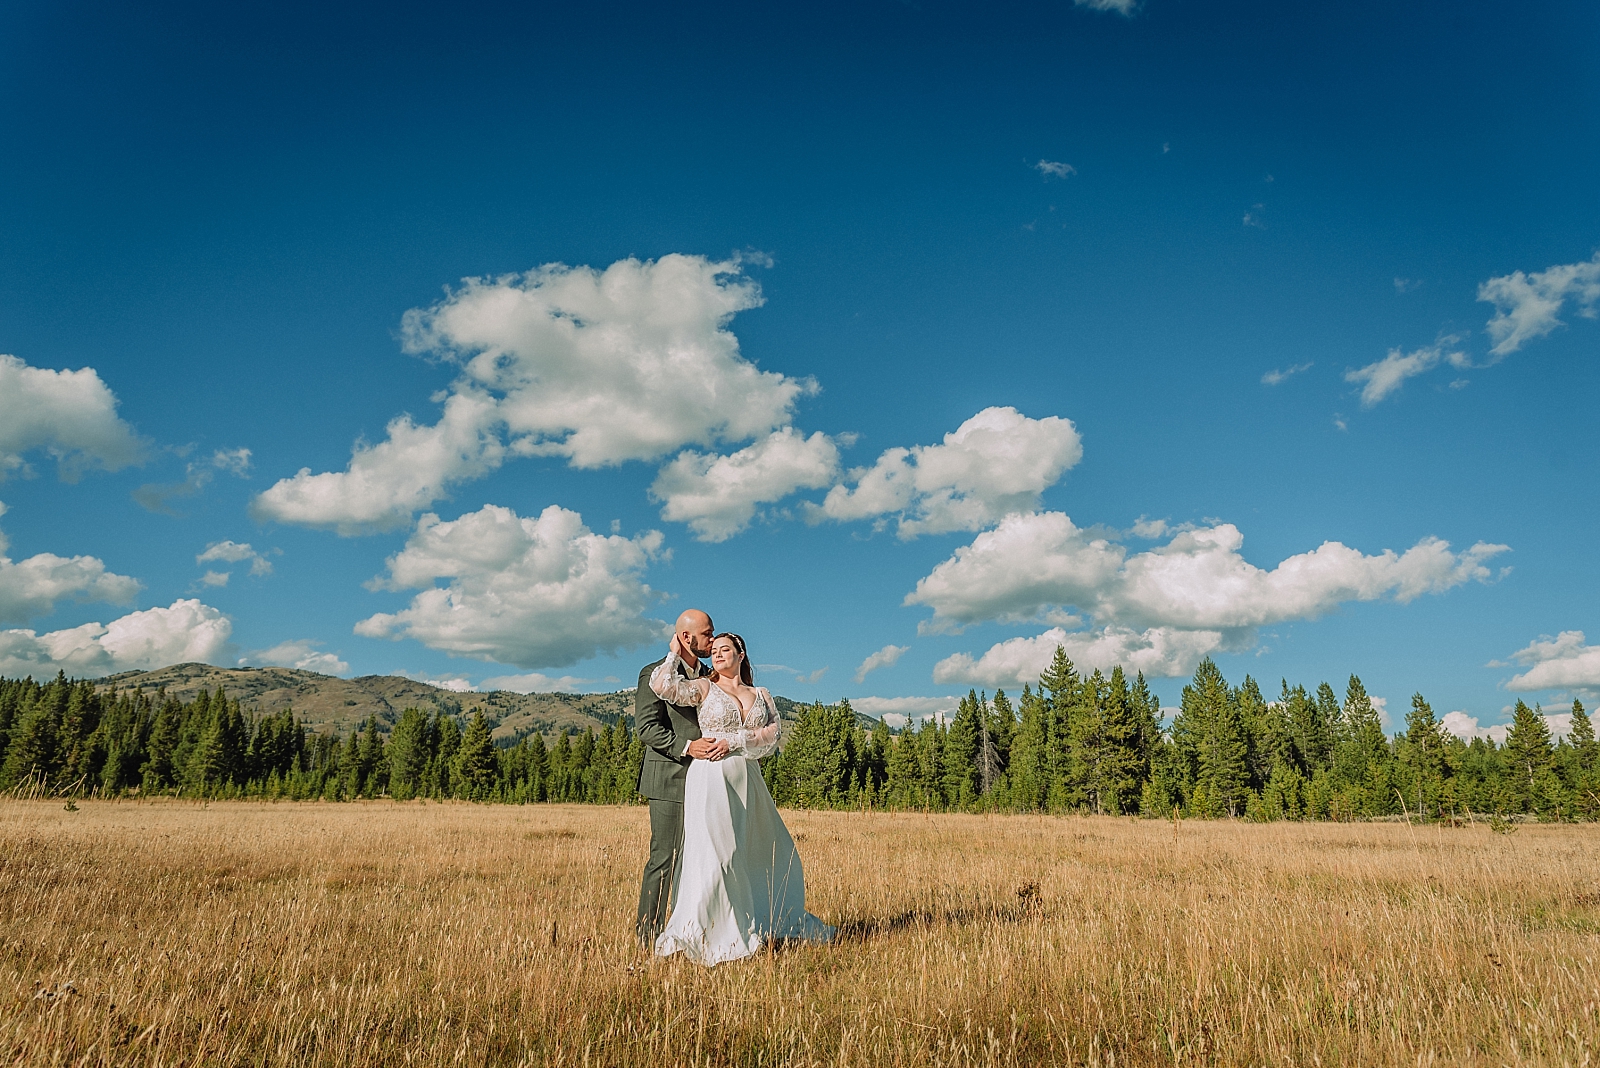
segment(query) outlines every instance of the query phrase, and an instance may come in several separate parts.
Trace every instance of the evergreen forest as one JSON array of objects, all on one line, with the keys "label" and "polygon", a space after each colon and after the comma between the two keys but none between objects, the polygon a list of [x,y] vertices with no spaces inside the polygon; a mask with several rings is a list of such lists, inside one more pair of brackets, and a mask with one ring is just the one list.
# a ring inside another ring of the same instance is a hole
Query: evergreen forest
[{"label": "evergreen forest", "polygon": [[[1518,701],[1503,745],[1479,736],[1467,742],[1447,732],[1421,694],[1413,696],[1403,730],[1390,737],[1359,678],[1350,676],[1342,702],[1331,685],[1283,687],[1271,702],[1251,677],[1232,687],[1209,657],[1200,664],[1169,727],[1142,674],[1129,681],[1121,668],[1082,674],[1059,648],[1050,668],[1018,695],[968,693],[953,717],[894,732],[881,722],[866,731],[847,701],[803,707],[780,750],[762,762],[763,775],[778,804],[789,807],[1132,814],[1149,817],[1339,820],[1395,816],[1428,819],[1523,816],[1550,821],[1600,818],[1600,749],[1582,702],[1573,701],[1569,734],[1554,740],[1541,711]],[[15,796],[153,796],[286,799],[425,798],[511,803],[559,802],[634,803],[643,747],[627,721],[547,740],[537,733],[497,746],[481,709],[464,716],[406,709],[386,732],[374,717],[346,736],[310,730],[289,710],[255,716],[219,689],[183,703],[163,692],[105,690],[59,675],[51,682],[0,678],[0,791]]]}]

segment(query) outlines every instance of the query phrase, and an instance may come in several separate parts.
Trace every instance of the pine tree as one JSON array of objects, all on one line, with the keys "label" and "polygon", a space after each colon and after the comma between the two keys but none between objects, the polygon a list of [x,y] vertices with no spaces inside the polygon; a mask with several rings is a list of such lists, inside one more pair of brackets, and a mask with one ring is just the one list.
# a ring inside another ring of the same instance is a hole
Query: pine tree
[{"label": "pine tree", "polygon": [[4,763],[0,765],[0,789],[14,788],[31,779],[43,783],[55,783],[60,769],[58,735],[60,719],[66,708],[68,684],[63,675],[58,675],[58,679],[42,689],[31,705],[24,707],[12,726]]},{"label": "pine tree", "polygon": [[867,782],[875,797],[881,797],[886,786],[888,775],[888,763],[892,746],[892,736],[887,724],[880,718],[872,729],[866,753],[865,766]]},{"label": "pine tree", "polygon": [[1422,818],[1442,816],[1445,803],[1445,776],[1448,769],[1445,757],[1444,740],[1432,708],[1418,692],[1412,699],[1412,709],[1407,718],[1407,727],[1400,752],[1400,763],[1408,778],[1408,787],[1405,792],[1415,813]]},{"label": "pine tree", "polygon": [[1165,733],[1162,726],[1162,712],[1159,699],[1151,692],[1142,672],[1137,673],[1133,684],[1129,691],[1134,715],[1138,725],[1138,742],[1140,757],[1138,776],[1142,782],[1151,776],[1157,751],[1165,744]]},{"label": "pine tree", "polygon": [[1008,775],[1011,804],[1026,811],[1043,808],[1048,795],[1046,739],[1046,720],[1048,712],[1045,700],[1025,685],[1020,701],[1021,720],[1012,741]]},{"label": "pine tree", "polygon": [[186,790],[202,796],[212,796],[230,781],[230,763],[228,750],[229,720],[226,704],[219,692],[218,700],[205,702],[210,714],[208,723],[190,755],[184,782]]},{"label": "pine tree", "polygon": [[176,700],[163,694],[150,729],[144,762],[140,771],[142,793],[151,793],[172,788],[177,785],[179,776],[174,765],[175,754],[181,735],[184,710]]},{"label": "pine tree", "polygon": [[1137,808],[1143,760],[1141,726],[1121,665],[1113,669],[1101,706],[1100,714],[1102,749],[1095,785],[1098,811],[1121,814]]},{"label": "pine tree", "polygon": [[887,805],[892,808],[917,808],[923,806],[920,791],[920,773],[921,763],[918,745],[918,736],[909,722],[894,738],[887,759],[884,793]]},{"label": "pine tree", "polygon": [[1596,742],[1592,722],[1580,700],[1573,699],[1568,740],[1572,753],[1568,774],[1570,788],[1575,800],[1575,810],[1590,820],[1600,815],[1600,746]]},{"label": "pine tree", "polygon": [[61,766],[60,775],[64,785],[77,784],[79,789],[87,789],[91,779],[97,779],[104,762],[104,750],[95,744],[102,710],[100,699],[91,682],[68,683],[68,699],[59,724],[57,741]]},{"label": "pine tree", "polygon": [[1259,792],[1269,779],[1277,754],[1272,750],[1276,740],[1269,737],[1269,715],[1267,705],[1255,680],[1248,674],[1231,695],[1239,713],[1239,719],[1246,750],[1247,786]]},{"label": "pine tree", "polygon": [[1198,723],[1203,724],[1203,732],[1199,740],[1197,794],[1204,796],[1205,814],[1234,816],[1242,814],[1249,794],[1247,749],[1239,710],[1225,681],[1213,661],[1208,656],[1197,669],[1193,685]]},{"label": "pine tree", "polygon": [[440,709],[435,712],[434,733],[438,740],[434,769],[433,796],[443,798],[456,796],[456,786],[454,776],[456,757],[462,738],[460,725],[456,718]]},{"label": "pine tree", "polygon": [[1346,728],[1341,707],[1335,692],[1329,683],[1323,682],[1318,685],[1315,698],[1316,719],[1320,735],[1316,742],[1320,743],[1322,760],[1318,767],[1326,767],[1330,772],[1334,770],[1335,754],[1345,737]]},{"label": "pine tree", "polygon": [[1551,814],[1559,803],[1558,790],[1552,772],[1553,753],[1549,728],[1541,712],[1518,700],[1515,704],[1512,723],[1508,731],[1503,753],[1507,774],[1507,787],[1512,811],[1545,815]]},{"label": "pine tree", "polygon": [[357,768],[354,776],[359,794],[366,797],[379,797],[387,788],[388,775],[384,759],[384,747],[375,712],[368,717],[357,754]]},{"label": "pine tree", "polygon": [[947,800],[943,792],[945,769],[944,745],[946,733],[944,725],[935,718],[925,720],[918,737],[920,803],[926,808],[938,810],[946,806]]},{"label": "pine tree", "polygon": [[1009,763],[1011,747],[1018,726],[1017,711],[1003,689],[999,689],[989,704],[988,729],[999,763],[1002,775]]},{"label": "pine tree", "polygon": [[976,692],[972,691],[959,703],[956,715],[950,723],[945,735],[943,777],[942,790],[952,808],[965,808],[973,804],[981,792],[977,759],[980,740],[980,726],[981,712]]},{"label": "pine tree", "polygon": [[824,807],[828,802],[831,787],[829,741],[830,727],[828,710],[820,701],[803,707],[776,763],[774,797],[779,804],[815,808]]},{"label": "pine tree", "polygon": [[[498,769],[489,726],[482,710],[477,709],[461,739],[459,749],[455,755],[452,777],[457,785],[456,796],[470,800],[483,800],[489,796],[495,784]],[[564,735],[561,742],[567,742]]]},{"label": "pine tree", "polygon": [[1352,675],[1349,681],[1346,698],[1341,715],[1341,728],[1335,754],[1335,770],[1356,813],[1366,815],[1384,815],[1398,811],[1389,766],[1391,753],[1378,714],[1359,677]]},{"label": "pine tree", "polygon": [[[1169,771],[1177,802],[1188,808],[1194,808],[1193,801],[1201,776],[1201,748],[1209,727],[1208,717],[1214,702],[1202,698],[1203,685],[1212,685],[1211,675],[1221,676],[1208,656],[1199,665],[1193,678],[1181,691],[1178,711],[1174,717],[1170,732],[1172,751]],[[1197,815],[1210,814],[1196,810]],[[1199,807],[1209,809],[1209,804]]]},{"label": "pine tree", "polygon": [[1073,749],[1073,716],[1080,697],[1081,684],[1078,672],[1059,644],[1054,653],[1051,665],[1040,677],[1040,693],[1045,703],[1045,748],[1044,775],[1047,807],[1058,810],[1075,807],[1082,803],[1082,796],[1074,777],[1075,765]]}]

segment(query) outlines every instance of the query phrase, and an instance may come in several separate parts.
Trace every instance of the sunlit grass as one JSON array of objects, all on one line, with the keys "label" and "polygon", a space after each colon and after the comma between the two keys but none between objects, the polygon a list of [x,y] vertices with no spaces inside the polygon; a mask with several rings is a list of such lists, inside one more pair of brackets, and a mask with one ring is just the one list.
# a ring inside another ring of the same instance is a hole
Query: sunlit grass
[{"label": "sunlit grass", "polygon": [[1600,833],[1589,827],[1526,825],[1513,832],[1388,824],[1241,824],[1013,816],[785,813],[805,859],[812,910],[845,930],[834,947],[796,947],[712,970],[639,955],[631,933],[648,827],[643,808],[362,803],[339,805],[83,802],[71,813],[58,802],[0,802],[0,1054],[18,1064],[672,1064],[1363,1064],[1587,1064],[1600,1042]]}]

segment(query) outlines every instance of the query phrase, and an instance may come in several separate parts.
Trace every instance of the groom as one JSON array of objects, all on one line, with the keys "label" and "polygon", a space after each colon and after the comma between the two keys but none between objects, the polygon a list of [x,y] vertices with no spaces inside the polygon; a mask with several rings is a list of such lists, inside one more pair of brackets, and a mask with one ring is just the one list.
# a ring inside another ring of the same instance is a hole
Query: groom
[{"label": "groom", "polygon": [[[669,705],[652,691],[648,678],[664,657],[642,668],[635,697],[635,729],[645,748],[638,789],[649,802],[651,836],[649,856],[642,879],[636,929],[642,947],[650,951],[666,921],[674,873],[683,837],[683,803],[687,768],[693,759],[719,760],[729,752],[726,742],[702,740],[695,707]],[[709,656],[714,629],[710,617],[703,611],[691,608],[681,614],[674,627],[680,648],[688,651],[682,673],[691,679],[706,673],[698,658]]]}]

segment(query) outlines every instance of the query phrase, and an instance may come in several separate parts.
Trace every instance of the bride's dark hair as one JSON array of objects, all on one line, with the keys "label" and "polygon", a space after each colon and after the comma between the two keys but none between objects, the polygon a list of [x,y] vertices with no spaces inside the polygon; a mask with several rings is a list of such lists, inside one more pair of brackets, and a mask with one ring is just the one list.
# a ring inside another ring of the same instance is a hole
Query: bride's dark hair
[{"label": "bride's dark hair", "polygon": [[738,634],[731,632],[723,632],[713,636],[713,641],[723,638],[727,638],[731,640],[742,658],[740,673],[741,681],[748,686],[753,686],[754,673],[746,647],[744,639]]}]

